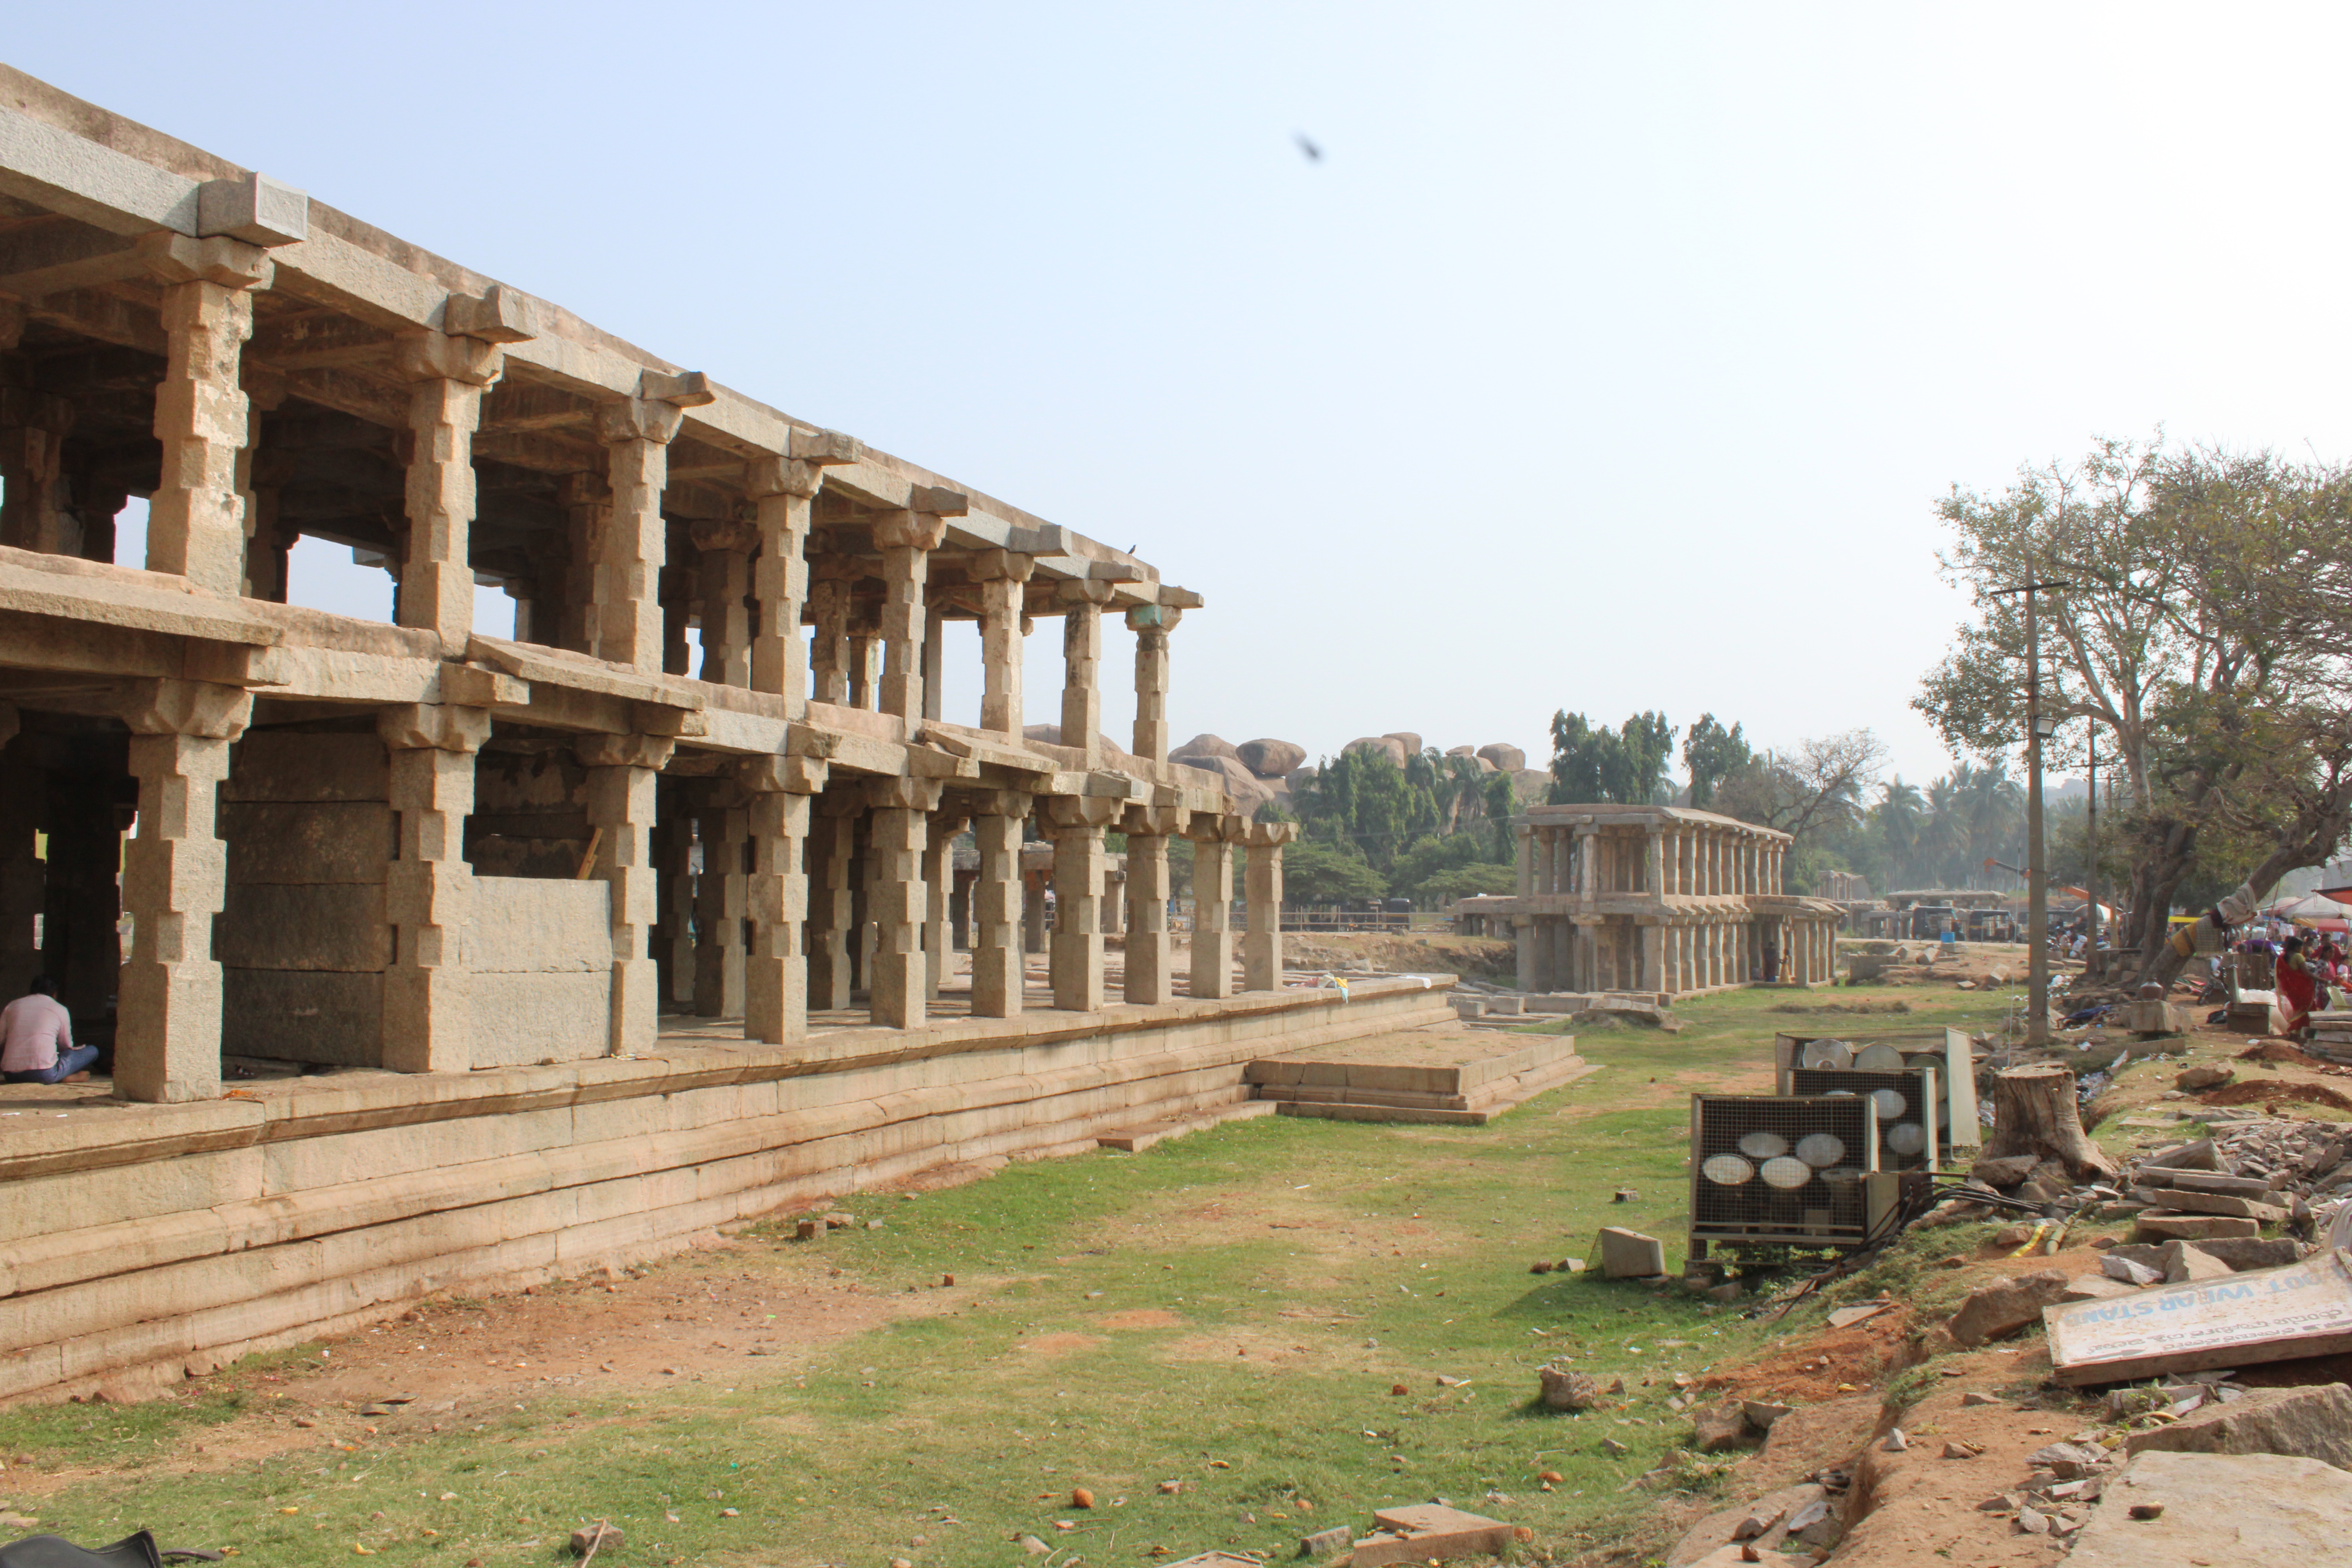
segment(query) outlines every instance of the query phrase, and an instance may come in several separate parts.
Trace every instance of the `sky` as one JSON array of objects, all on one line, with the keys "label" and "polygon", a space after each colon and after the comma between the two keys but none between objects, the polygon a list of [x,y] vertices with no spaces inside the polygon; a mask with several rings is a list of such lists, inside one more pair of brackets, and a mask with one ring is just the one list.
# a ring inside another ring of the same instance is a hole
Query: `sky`
[{"label": "sky", "polygon": [[[2340,103],[2352,12],[2323,6],[1976,5],[841,5],[238,6],[232,12],[140,2],[13,16],[8,61],[66,89],[246,164],[764,400],[1141,555],[1208,600],[1174,634],[1173,731],[1294,740],[1318,756],[1360,735],[1412,730],[1438,747],[1507,741],[1542,762],[1553,711],[1734,721],[1759,746],[1868,725],[1915,782],[1951,765],[1909,700],[1967,606],[1937,575],[1935,501],[2116,434],[2347,455],[2346,137]],[[383,616],[388,580],[310,541],[296,564],[296,598]],[[1030,720],[1057,718],[1060,637],[1049,620],[1030,641]],[[1108,732],[1128,738],[1127,632],[1106,627]],[[974,640],[951,647],[947,715],[977,713]],[[484,590],[483,625],[503,630],[508,601]]]}]

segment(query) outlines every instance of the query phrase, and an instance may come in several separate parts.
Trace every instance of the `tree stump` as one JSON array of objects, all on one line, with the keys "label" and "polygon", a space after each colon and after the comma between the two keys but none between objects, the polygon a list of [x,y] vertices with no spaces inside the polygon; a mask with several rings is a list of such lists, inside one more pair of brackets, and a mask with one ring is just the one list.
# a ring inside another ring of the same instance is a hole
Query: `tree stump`
[{"label": "tree stump", "polygon": [[1998,1073],[1993,1087],[1994,1126],[1983,1155],[1988,1158],[2026,1154],[2060,1163],[2075,1183],[2116,1180],[2118,1169],[2084,1130],[2078,1112],[2076,1074],[2062,1066],[2037,1064]]}]

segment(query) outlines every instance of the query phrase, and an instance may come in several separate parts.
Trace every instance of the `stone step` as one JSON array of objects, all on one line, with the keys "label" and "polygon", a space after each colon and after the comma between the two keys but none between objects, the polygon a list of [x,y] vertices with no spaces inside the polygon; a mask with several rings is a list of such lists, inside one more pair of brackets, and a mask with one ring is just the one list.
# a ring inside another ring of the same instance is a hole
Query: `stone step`
[{"label": "stone step", "polygon": [[1117,1152],[1139,1153],[1160,1142],[1227,1122],[1275,1114],[1277,1107],[1271,1101],[1244,1100],[1191,1116],[1149,1122],[1096,1136],[1097,1146]]},{"label": "stone step", "polygon": [[1281,1114],[1342,1121],[1459,1125],[1483,1125],[1497,1113],[1490,1110],[1451,1110],[1430,1108],[1327,1103],[1289,1100],[1275,1102]]}]

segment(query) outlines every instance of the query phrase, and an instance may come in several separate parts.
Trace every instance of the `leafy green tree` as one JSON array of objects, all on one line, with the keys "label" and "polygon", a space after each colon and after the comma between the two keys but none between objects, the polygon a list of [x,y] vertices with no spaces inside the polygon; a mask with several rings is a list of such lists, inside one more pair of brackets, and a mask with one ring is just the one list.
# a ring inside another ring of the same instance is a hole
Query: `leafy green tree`
[{"label": "leafy green tree", "polygon": [[1684,740],[1683,755],[1689,776],[1689,805],[1696,809],[1709,809],[1715,788],[1721,780],[1750,763],[1753,756],[1737,722],[1727,731],[1709,712],[1691,726]]},{"label": "leafy green tree", "polygon": [[1286,901],[1309,906],[1327,907],[1383,896],[1387,880],[1350,845],[1303,839],[1290,845],[1282,858]]},{"label": "leafy green tree", "polygon": [[1422,884],[1421,895],[1431,901],[1446,902],[1471,896],[1507,896],[1517,891],[1517,869],[1486,861],[1455,867],[1433,874]]},{"label": "leafy green tree", "polygon": [[1561,710],[1556,713],[1551,728],[1555,748],[1551,769],[1555,781],[1549,793],[1553,804],[1610,803],[1632,805],[1653,805],[1662,790],[1666,763],[1671,759],[1677,730],[1659,712],[1644,712],[1630,716],[1617,731],[1593,726],[1581,715]]}]

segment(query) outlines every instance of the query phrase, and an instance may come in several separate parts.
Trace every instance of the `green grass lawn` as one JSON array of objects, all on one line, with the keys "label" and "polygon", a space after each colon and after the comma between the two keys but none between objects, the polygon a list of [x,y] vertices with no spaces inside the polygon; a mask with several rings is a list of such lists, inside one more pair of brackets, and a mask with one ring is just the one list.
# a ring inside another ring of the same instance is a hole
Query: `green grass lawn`
[{"label": "green grass lawn", "polygon": [[[1688,1422],[1664,1407],[1673,1374],[1741,1356],[1778,1331],[1677,1291],[1528,1269],[1531,1261],[1586,1255],[1600,1225],[1628,1224],[1666,1239],[1671,1267],[1682,1255],[1687,1092],[1769,1068],[1771,1032],[1984,1023],[1998,1005],[1966,993],[1835,991],[1794,1001],[1909,998],[1911,1017],[1796,1016],[1769,1010],[1790,993],[1739,993],[1685,1004],[1683,1034],[1612,1030],[1580,1042],[1604,1070],[1477,1129],[1369,1125],[1279,1117],[1233,1124],[1130,1156],[1102,1154],[1016,1166],[969,1186],[878,1206],[886,1229],[836,1232],[824,1256],[870,1289],[891,1291],[959,1276],[956,1310],[896,1321],[798,1358],[751,1363],[735,1384],[591,1385],[469,1411],[460,1430],[386,1434],[348,1452],[321,1443],[207,1468],[190,1445],[217,1446],[320,1363],[307,1350],[238,1366],[183,1400],[146,1405],[36,1407],[0,1414],[0,1500],[87,1543],[149,1524],[171,1543],[236,1547],[239,1562],[305,1563],[361,1555],[462,1566],[566,1560],[569,1530],[607,1517],[629,1536],[618,1563],[945,1564],[1031,1562],[1014,1538],[1033,1533],[1055,1551],[1050,1568],[1228,1549],[1291,1556],[1301,1535],[1338,1523],[1365,1531],[1373,1507],[1436,1498],[1533,1527],[1538,1550],[1565,1555],[1638,1530],[1651,1500],[1619,1489],[1688,1441]],[[1561,1355],[1629,1380],[1629,1409],[1568,1417],[1532,1407],[1536,1366]],[[686,1279],[744,1268],[740,1248],[656,1266]],[[792,1249],[788,1226],[751,1233],[752,1249]],[[1077,1485],[1096,1495],[1091,1511],[1069,1506]]]}]

